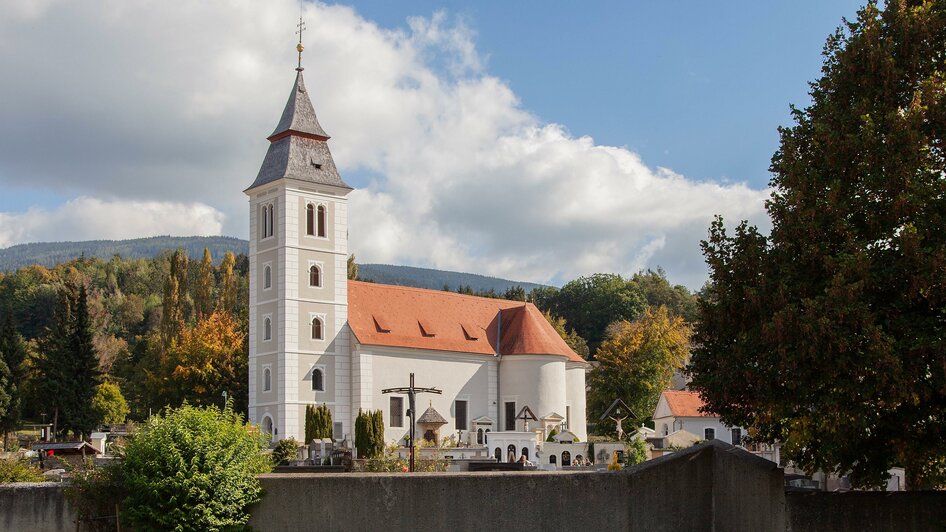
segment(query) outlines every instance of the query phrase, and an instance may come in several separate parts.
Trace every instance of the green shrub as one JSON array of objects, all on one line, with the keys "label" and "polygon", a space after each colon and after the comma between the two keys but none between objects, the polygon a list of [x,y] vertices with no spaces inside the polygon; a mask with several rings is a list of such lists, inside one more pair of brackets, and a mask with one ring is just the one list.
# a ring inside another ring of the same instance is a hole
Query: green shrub
[{"label": "green shrub", "polygon": [[648,459],[648,448],[645,440],[637,438],[625,444],[625,465],[633,465],[644,462]]},{"label": "green shrub", "polygon": [[279,441],[274,448],[271,457],[274,465],[288,465],[291,460],[297,460],[299,444],[294,438],[290,437]]},{"label": "green shrub", "polygon": [[137,530],[198,530],[215,531],[240,527],[248,521],[247,506],[259,500],[263,491],[256,476],[271,469],[271,461],[263,452],[266,445],[266,436],[243,424],[242,417],[233,412],[229,401],[224,411],[211,407],[197,407],[186,404],[176,409],[169,409],[159,416],[154,417],[131,438],[125,449],[123,472],[128,495],[125,500],[123,514]]},{"label": "green shrub", "polygon": [[0,484],[22,482],[43,482],[45,479],[39,469],[29,464],[28,460],[22,459],[0,459]]}]

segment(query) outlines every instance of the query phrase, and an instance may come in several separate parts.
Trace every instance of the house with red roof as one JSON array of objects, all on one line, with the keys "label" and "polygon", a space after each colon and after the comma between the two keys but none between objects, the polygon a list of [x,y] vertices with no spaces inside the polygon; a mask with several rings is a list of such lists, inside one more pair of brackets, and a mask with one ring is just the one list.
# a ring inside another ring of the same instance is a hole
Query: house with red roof
[{"label": "house with red roof", "polygon": [[291,437],[303,441],[306,405],[325,404],[331,410],[336,439],[352,436],[354,420],[360,410],[382,410],[387,441],[401,441],[409,429],[408,396],[382,390],[406,386],[412,373],[417,386],[438,388],[442,394],[425,394],[421,398],[445,423],[438,429],[441,436],[456,435],[462,440],[485,445],[491,432],[524,430],[516,417],[526,406],[536,417],[531,429],[567,428],[584,442],[586,438],[585,372],[589,364],[566,345],[534,304],[483,298],[446,292],[347,280],[349,193],[353,190],[340,177],[328,146],[329,137],[317,119],[305,85],[301,62],[290,95],[275,131],[268,138],[270,144],[256,179],[245,191],[249,201],[250,223],[249,279],[249,418],[276,439]]},{"label": "house with red roof", "polygon": [[707,440],[718,439],[734,445],[741,445],[744,434],[743,428],[737,427],[731,427],[722,423],[718,415],[703,410],[704,402],[697,392],[685,390],[666,390],[661,393],[653,417],[656,432],[658,437],[673,439],[672,435],[680,431],[685,431],[699,438]]}]

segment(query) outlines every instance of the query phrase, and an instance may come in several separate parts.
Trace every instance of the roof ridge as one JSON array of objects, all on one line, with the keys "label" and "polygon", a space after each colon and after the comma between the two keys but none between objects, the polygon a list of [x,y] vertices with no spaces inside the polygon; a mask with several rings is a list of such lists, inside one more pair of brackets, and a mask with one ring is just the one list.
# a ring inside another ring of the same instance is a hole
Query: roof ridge
[{"label": "roof ridge", "polygon": [[381,287],[395,289],[401,289],[409,291],[427,292],[463,298],[471,298],[479,300],[493,301],[517,304],[530,305],[535,305],[527,301],[510,300],[501,298],[493,298],[489,297],[458,293],[453,291],[449,291],[402,285],[398,285],[357,280],[348,279],[349,283],[358,283],[369,286]]}]

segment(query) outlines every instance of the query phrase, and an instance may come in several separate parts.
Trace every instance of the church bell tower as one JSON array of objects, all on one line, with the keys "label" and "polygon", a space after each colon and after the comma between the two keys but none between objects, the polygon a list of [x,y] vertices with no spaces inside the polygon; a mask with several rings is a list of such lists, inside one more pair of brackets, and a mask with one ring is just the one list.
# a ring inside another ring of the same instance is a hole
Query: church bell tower
[{"label": "church bell tower", "polygon": [[270,144],[255,181],[244,191],[249,199],[250,228],[249,251],[249,420],[274,436],[274,440],[290,437],[303,442],[305,405],[326,404],[332,411],[336,439],[351,433],[350,382],[350,334],[347,322],[347,195],[352,189],[340,178],[328,146],[329,135],[321,128],[305,85],[301,63],[303,23],[300,19],[297,73],[286,106],[276,127],[268,139]]}]

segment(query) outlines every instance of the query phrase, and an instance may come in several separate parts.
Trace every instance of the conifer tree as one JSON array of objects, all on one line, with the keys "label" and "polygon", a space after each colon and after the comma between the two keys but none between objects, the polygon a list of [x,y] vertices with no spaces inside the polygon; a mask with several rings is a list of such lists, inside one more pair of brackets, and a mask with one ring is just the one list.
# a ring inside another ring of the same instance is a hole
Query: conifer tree
[{"label": "conifer tree", "polygon": [[237,280],[234,274],[235,257],[232,252],[227,252],[225,255],[220,267],[221,273],[221,294],[219,300],[219,305],[220,309],[226,312],[233,313],[236,307],[237,291]]},{"label": "conifer tree", "polygon": [[315,437],[316,432],[315,405],[306,405],[305,416],[305,427],[304,431],[305,435],[305,444],[310,444]]},{"label": "conifer tree", "polygon": [[213,296],[214,282],[212,258],[208,248],[204,248],[203,258],[200,264],[195,289],[195,309],[196,317],[198,321],[202,320],[211,314],[213,310]]},{"label": "conifer tree", "polygon": [[381,410],[377,410],[373,412],[371,420],[373,424],[371,436],[372,448],[372,456],[377,457],[382,455],[384,451],[384,428],[383,415]]},{"label": "conifer tree", "polygon": [[184,325],[183,307],[182,307],[179,281],[177,276],[173,273],[170,273],[165,281],[164,292],[162,303],[161,330],[161,337],[162,343],[165,349],[169,348],[179,337]]},{"label": "conifer tree", "polygon": [[[24,365],[27,354],[26,346],[22,338],[17,331],[13,319],[13,313],[11,305],[7,302],[0,323],[0,403],[3,403],[3,395],[9,396],[6,407],[0,416],[0,428],[3,432],[5,450],[7,445],[9,432],[16,429],[22,415],[23,397],[23,385],[26,378]],[[2,382],[5,374],[6,382]]]},{"label": "conifer tree", "polygon": [[78,293],[70,286],[66,288],[55,320],[43,341],[41,352],[36,365],[37,378],[39,382],[40,402],[53,416],[54,431],[60,436],[70,432],[78,437],[91,432],[95,427],[97,420],[92,402],[100,376],[97,356],[92,342],[93,332],[89,314],[87,291],[84,285],[80,285]]},{"label": "conifer tree", "polygon": [[68,430],[77,435],[86,435],[92,433],[99,420],[93,405],[93,401],[100,378],[99,362],[93,343],[93,331],[89,311],[87,290],[84,284],[80,285],[74,314],[75,318],[71,342],[71,396],[65,411],[64,423],[60,425],[63,430]]}]

